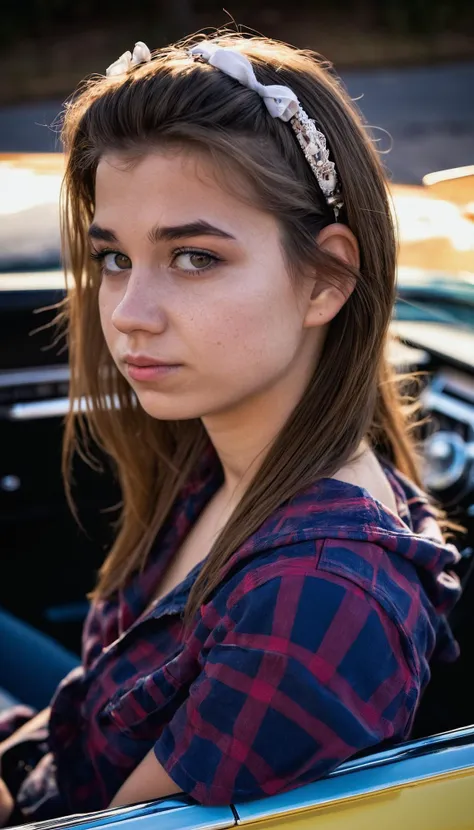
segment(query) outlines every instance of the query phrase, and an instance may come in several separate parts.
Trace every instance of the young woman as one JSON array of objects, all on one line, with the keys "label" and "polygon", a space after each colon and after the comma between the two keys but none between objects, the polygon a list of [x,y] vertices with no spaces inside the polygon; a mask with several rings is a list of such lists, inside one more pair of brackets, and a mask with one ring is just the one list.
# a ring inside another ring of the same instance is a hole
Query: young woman
[{"label": "young woman", "polygon": [[[457,560],[454,548],[445,544],[427,499],[418,486],[417,465],[408,426],[384,353],[395,292],[395,243],[385,180],[372,144],[344,91],[312,55],[266,39],[223,35],[150,53],[142,42],[82,89],[65,110],[64,139],[68,154],[64,235],[74,283],[67,304],[72,399],[85,398],[88,412],[69,414],[65,447],[66,474],[79,441],[91,434],[115,464],[124,496],[117,538],[101,570],[84,635],[83,665],[61,682],[48,711],[12,735],[12,713],[5,718],[4,757],[22,741],[30,747],[30,772],[3,789],[4,817],[13,807],[26,820],[126,804],[184,791],[203,804],[223,804],[277,793],[317,779],[360,750],[408,737],[433,658],[454,659],[457,650],[443,616],[458,594],[458,584],[445,570]],[[32,749],[38,723],[43,740]]]}]

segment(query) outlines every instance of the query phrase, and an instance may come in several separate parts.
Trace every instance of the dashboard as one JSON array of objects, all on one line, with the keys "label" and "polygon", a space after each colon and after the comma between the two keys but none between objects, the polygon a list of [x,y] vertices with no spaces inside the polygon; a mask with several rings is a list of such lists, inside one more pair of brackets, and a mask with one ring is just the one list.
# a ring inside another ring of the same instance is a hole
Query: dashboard
[{"label": "dashboard", "polygon": [[458,509],[463,507],[467,512],[467,518],[472,518],[474,499],[474,329],[431,322],[395,322],[391,325],[393,334],[409,347],[417,349],[419,353],[416,370],[426,373],[423,388],[420,395],[424,413],[429,416],[431,423],[423,445],[424,459],[424,483],[427,489],[437,497],[445,507]]},{"label": "dashboard", "polygon": [[107,512],[120,498],[119,490],[105,458],[103,474],[97,474],[78,458],[75,463],[74,474],[81,496],[78,503],[79,526],[70,511],[64,491],[61,473],[61,454],[63,419],[68,407],[69,372],[64,342],[55,343],[53,324],[57,304],[64,297],[62,273],[34,273],[25,280],[21,274],[0,275],[0,438],[2,450],[0,454],[0,545],[3,577],[0,581],[0,606],[54,637],[71,649],[79,652],[81,631],[88,604],[85,598],[94,585],[96,574],[113,537],[112,522],[115,515]]}]

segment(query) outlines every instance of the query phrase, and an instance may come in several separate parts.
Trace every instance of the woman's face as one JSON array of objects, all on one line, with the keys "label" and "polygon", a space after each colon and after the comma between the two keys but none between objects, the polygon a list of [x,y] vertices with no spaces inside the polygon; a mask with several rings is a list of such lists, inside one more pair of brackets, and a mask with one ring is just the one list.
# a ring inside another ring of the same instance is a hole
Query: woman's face
[{"label": "woman's face", "polygon": [[100,317],[106,342],[118,369],[128,381],[147,414],[159,419],[204,418],[228,411],[281,385],[295,373],[310,375],[321,332],[305,327],[306,300],[290,279],[284,261],[276,221],[270,216],[223,191],[205,161],[184,153],[152,152],[130,166],[119,156],[104,156],[98,167],[96,182],[96,211],[90,232],[93,254],[99,254],[102,274],[99,296]]}]

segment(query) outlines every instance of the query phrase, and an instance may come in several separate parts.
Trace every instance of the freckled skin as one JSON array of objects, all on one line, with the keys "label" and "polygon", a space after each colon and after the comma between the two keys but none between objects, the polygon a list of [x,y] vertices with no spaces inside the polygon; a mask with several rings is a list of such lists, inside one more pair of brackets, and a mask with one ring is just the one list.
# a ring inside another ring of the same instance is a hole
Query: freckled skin
[{"label": "freckled skin", "polygon": [[[93,242],[95,250],[114,249],[128,259],[126,270],[103,274],[99,297],[99,308],[104,335],[113,359],[130,382],[145,412],[158,419],[181,419],[202,418],[209,432],[229,431],[229,425],[245,424],[247,431],[258,430],[260,446],[276,434],[303,393],[323,343],[328,317],[334,316],[343,301],[339,296],[335,307],[309,325],[307,316],[315,280],[301,280],[298,289],[289,277],[283,257],[276,219],[234,197],[220,187],[217,178],[204,160],[185,154],[157,151],[144,156],[137,164],[125,166],[120,156],[104,156],[97,170],[95,223],[114,232],[118,243]],[[167,362],[182,364],[180,369],[162,380],[145,382],[131,381],[121,360],[126,352],[143,353]],[[153,244],[146,236],[153,226],[172,226],[203,220],[235,236],[234,241],[205,235]],[[176,255],[176,249],[186,247],[208,251],[223,260],[206,271],[185,272],[190,266],[189,254]]]}]

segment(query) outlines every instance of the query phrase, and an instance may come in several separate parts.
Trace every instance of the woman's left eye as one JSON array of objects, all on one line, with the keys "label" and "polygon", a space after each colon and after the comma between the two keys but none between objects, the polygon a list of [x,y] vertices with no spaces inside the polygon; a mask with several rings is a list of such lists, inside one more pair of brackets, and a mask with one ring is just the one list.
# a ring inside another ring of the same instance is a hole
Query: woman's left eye
[{"label": "woman's left eye", "polygon": [[175,253],[172,265],[180,270],[190,273],[196,273],[205,271],[215,266],[220,260],[218,257],[205,251],[195,250],[182,250]]}]

